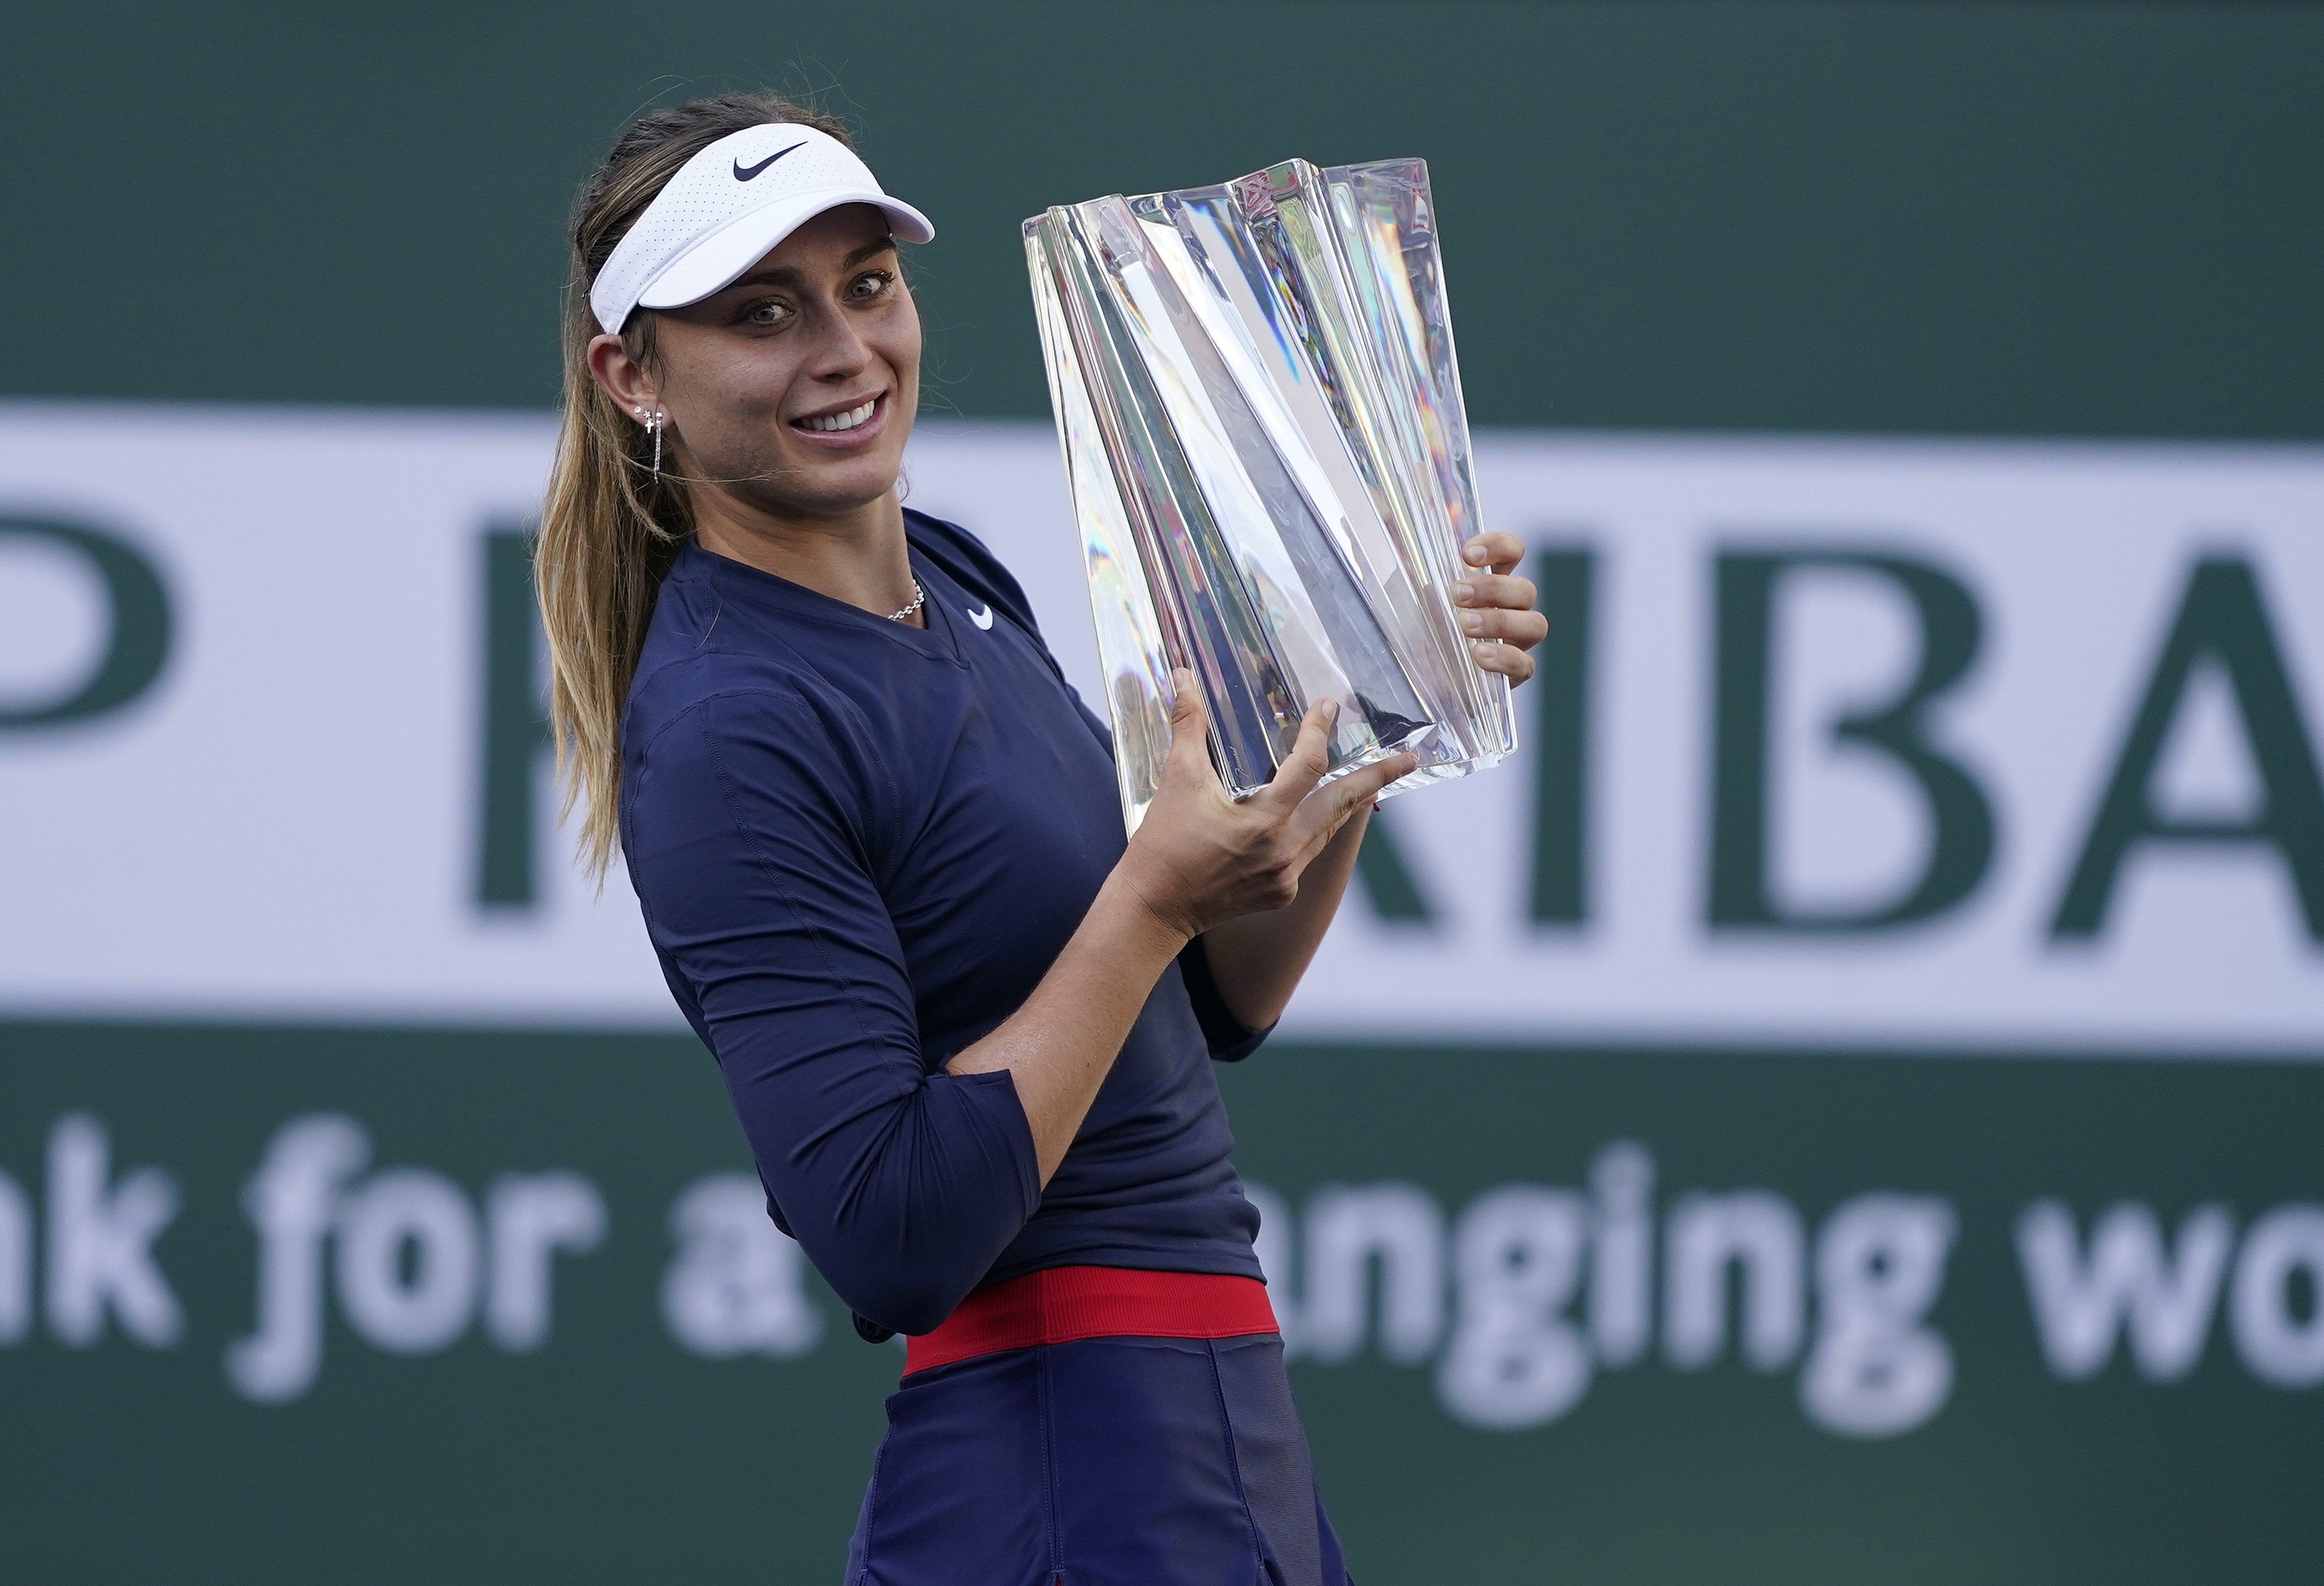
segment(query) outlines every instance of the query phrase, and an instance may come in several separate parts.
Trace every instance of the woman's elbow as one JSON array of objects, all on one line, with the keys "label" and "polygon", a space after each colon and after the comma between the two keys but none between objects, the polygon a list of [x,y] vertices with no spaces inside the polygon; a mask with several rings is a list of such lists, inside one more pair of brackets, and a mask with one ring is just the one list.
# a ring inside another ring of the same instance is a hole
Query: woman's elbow
[{"label": "woman's elbow", "polygon": [[896,1240],[816,1241],[823,1248],[810,1250],[817,1268],[836,1294],[857,1314],[899,1333],[923,1334],[942,1324],[984,1274],[991,1261],[962,1259],[960,1240],[952,1238],[934,1246],[928,1240],[908,1237]]},{"label": "woman's elbow", "polygon": [[834,1287],[854,1313],[896,1332],[918,1336],[934,1331],[950,1316],[973,1284],[973,1278],[964,1282],[946,1275],[901,1269],[892,1271],[853,1274],[847,1283],[834,1282]]}]

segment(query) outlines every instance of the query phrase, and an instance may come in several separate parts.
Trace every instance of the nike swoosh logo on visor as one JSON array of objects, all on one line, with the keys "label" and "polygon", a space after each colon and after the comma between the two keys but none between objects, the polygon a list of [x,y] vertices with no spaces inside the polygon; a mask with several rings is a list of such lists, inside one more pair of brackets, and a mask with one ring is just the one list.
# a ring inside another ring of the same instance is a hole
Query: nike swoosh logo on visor
[{"label": "nike swoosh logo on visor", "polygon": [[737,159],[733,164],[733,174],[737,181],[748,181],[752,180],[785,155],[805,145],[803,141],[769,156],[755,164],[746,168]]}]

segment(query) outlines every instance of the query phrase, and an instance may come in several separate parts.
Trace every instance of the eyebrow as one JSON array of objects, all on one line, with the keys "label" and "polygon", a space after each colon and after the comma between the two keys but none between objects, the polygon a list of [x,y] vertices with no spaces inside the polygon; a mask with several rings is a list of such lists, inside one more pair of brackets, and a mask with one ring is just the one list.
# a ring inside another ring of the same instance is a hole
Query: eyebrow
[{"label": "eyebrow", "polygon": [[[727,290],[738,287],[788,284],[801,280],[799,270],[792,266],[779,266],[773,269],[755,272],[729,283]],[[850,253],[842,260],[841,268],[844,272],[880,254],[897,250],[897,244],[891,235],[866,243]]]}]

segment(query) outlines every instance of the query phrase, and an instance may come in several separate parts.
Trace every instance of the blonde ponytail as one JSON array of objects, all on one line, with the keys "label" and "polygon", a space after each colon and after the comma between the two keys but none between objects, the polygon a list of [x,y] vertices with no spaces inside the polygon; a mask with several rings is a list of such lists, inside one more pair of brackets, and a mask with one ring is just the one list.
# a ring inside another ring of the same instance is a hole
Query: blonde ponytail
[{"label": "blonde ponytail", "polygon": [[[571,258],[563,313],[563,407],[556,456],[543,506],[534,574],[551,664],[551,711],[564,816],[586,807],[578,844],[586,871],[602,879],[619,846],[620,721],[662,579],[694,526],[689,501],[666,447],[658,475],[648,431],[598,386],[587,369],[587,347],[599,328],[588,304],[589,288],[620,238],[673,174],[701,149],[732,133],[768,123],[803,123],[851,143],[844,124],[775,94],[718,95],[652,112],[631,125],[577,197],[570,234]],[[653,312],[641,309],[622,329],[626,350],[650,369],[653,363]]]}]

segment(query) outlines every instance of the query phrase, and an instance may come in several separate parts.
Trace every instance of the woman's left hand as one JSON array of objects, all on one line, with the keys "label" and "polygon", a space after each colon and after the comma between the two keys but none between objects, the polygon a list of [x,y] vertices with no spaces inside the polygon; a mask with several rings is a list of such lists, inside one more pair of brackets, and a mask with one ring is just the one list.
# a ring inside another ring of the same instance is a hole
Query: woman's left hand
[{"label": "woman's left hand", "polygon": [[1471,539],[1463,548],[1463,559],[1471,569],[1452,588],[1460,630],[1470,638],[1472,655],[1480,669],[1505,675],[1514,687],[1533,677],[1536,664],[1527,652],[1548,634],[1547,619],[1534,608],[1538,592],[1532,581],[1514,575],[1513,569],[1522,561],[1526,548],[1517,536],[1492,530]]}]

